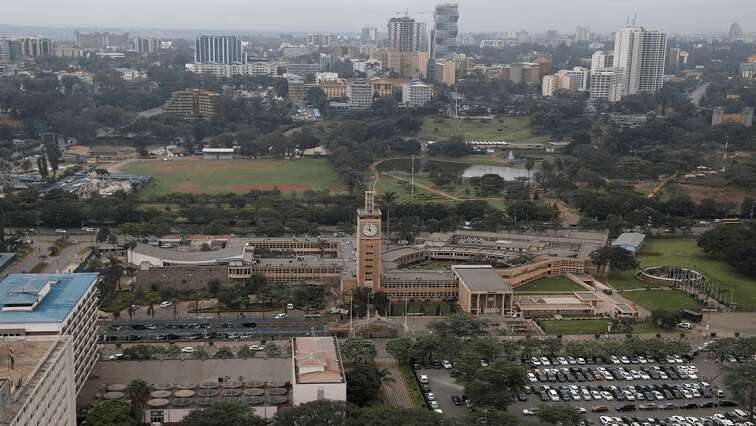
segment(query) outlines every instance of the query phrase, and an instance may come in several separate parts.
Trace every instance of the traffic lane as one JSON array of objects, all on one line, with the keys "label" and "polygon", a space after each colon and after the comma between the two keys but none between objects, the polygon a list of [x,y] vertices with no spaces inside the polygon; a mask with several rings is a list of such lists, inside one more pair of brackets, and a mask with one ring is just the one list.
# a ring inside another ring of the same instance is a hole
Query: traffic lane
[{"label": "traffic lane", "polygon": [[278,334],[291,333],[291,332],[302,333],[313,331],[324,331],[326,327],[322,326],[287,325],[281,327],[271,328],[267,327],[238,329],[210,329],[170,330],[166,331],[160,330],[112,330],[99,332],[99,335],[106,336],[126,337],[131,336],[140,336],[144,338],[154,338],[154,336],[165,336],[169,335],[189,337],[190,336],[205,336],[202,338],[207,338],[207,336],[220,336],[217,338],[222,338],[229,333],[237,335]]},{"label": "traffic lane", "polygon": [[456,383],[456,379],[450,376],[451,369],[431,369],[425,368],[416,370],[418,377],[421,375],[427,375],[429,379],[430,392],[434,393],[439,406],[443,411],[445,415],[449,415],[453,417],[462,417],[468,414],[468,412],[464,405],[460,406],[455,406],[451,398],[453,394],[461,398],[464,393],[464,386]]},{"label": "traffic lane", "polygon": [[[239,312],[221,312],[219,316],[218,313],[202,312],[198,313],[192,312],[195,308],[195,302],[191,301],[180,301],[173,305],[166,307],[162,307],[158,304],[154,305],[154,312],[151,316],[147,314],[148,306],[139,306],[136,310],[132,312],[132,316],[128,321],[178,320],[191,319],[207,319],[234,320],[239,319]],[[285,313],[286,309],[283,308],[279,311],[257,312],[242,312],[245,318],[273,319],[274,316],[281,313]],[[295,310],[289,310],[288,313],[289,318],[296,319],[305,319],[306,312]],[[120,312],[120,318],[129,318],[128,308]],[[203,301],[199,301],[201,310],[203,306]]]},{"label": "traffic lane", "polygon": [[182,318],[184,319],[166,320],[122,321],[108,321],[101,324],[111,329],[117,327],[134,329],[149,326],[157,327],[157,329],[212,328],[254,328],[258,326],[278,326],[290,324],[301,325],[299,324],[312,325],[324,325],[325,321],[319,318],[306,320],[298,318],[276,319],[267,318],[241,319],[235,319],[219,320],[215,318],[211,319],[193,318]]}]

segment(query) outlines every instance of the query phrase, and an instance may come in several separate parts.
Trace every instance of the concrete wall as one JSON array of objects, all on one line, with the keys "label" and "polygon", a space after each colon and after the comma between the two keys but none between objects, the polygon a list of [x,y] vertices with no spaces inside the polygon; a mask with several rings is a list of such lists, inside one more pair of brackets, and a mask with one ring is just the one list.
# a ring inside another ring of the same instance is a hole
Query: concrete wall
[{"label": "concrete wall", "polygon": [[297,405],[312,401],[318,400],[318,390],[322,389],[324,393],[323,399],[338,401],[346,401],[346,383],[329,383],[325,384],[292,384],[293,392],[293,405]]}]

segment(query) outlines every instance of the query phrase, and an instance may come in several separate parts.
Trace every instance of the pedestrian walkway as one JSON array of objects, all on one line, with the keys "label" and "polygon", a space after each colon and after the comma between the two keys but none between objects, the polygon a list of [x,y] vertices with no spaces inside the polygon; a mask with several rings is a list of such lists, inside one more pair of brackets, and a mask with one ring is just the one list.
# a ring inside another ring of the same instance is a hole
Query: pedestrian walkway
[{"label": "pedestrian walkway", "polygon": [[391,406],[403,408],[414,408],[412,399],[401,371],[397,362],[392,358],[375,358],[376,365],[380,368],[384,368],[390,371],[392,377],[395,382],[383,384],[383,388],[384,398],[386,403]]}]

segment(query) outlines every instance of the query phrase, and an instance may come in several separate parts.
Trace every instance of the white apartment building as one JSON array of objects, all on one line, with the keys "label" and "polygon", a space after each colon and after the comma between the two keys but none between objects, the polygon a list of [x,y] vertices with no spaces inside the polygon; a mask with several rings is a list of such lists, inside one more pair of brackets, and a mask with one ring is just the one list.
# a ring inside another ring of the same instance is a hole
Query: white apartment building
[{"label": "white apartment building", "polygon": [[96,336],[97,307],[96,302],[96,285],[98,281],[98,273],[67,273],[63,274],[10,274],[0,284],[0,336],[50,336],[63,335],[72,337],[75,385],[76,393],[80,390],[88,377],[97,359]]},{"label": "white apartment building", "polygon": [[575,88],[570,90],[575,90],[579,92],[587,91],[589,87],[590,79],[590,70],[586,68],[582,67],[575,67],[571,70],[561,70],[556,74],[568,76],[575,81]]},{"label": "white apartment building", "polygon": [[591,60],[591,72],[598,70],[612,67],[614,58],[613,53],[599,50],[593,53]]},{"label": "white apartment building", "polygon": [[4,360],[8,360],[8,367],[0,376],[0,426],[16,426],[39,425],[76,426],[76,401],[73,342],[71,336],[50,336],[26,337],[20,338],[6,338],[0,350],[0,357]]},{"label": "white apartment building", "polygon": [[347,88],[348,108],[351,109],[369,109],[373,102],[373,92],[371,84],[366,79],[357,79],[350,83]]},{"label": "white apartment building", "polygon": [[622,69],[624,73],[622,91],[622,96],[632,95],[642,93],[655,93],[662,87],[667,53],[667,35],[657,30],[651,30],[641,27],[628,27],[616,33],[615,42],[613,67]]},{"label": "white apartment building", "polygon": [[547,75],[543,77],[542,84],[542,96],[546,97],[550,97],[555,95],[557,91],[561,90],[572,91],[576,91],[576,81],[567,75],[556,73],[558,74]]},{"label": "white apartment building", "polygon": [[292,401],[294,406],[312,401],[321,400],[346,401],[346,379],[338,343],[335,337],[297,337],[292,339]]},{"label": "white apartment building", "polygon": [[320,84],[321,82],[326,81],[331,81],[338,80],[339,78],[338,73],[334,72],[317,72],[319,73],[315,73],[315,77],[316,83]]},{"label": "white apartment building", "polygon": [[607,68],[603,69],[599,69],[591,73],[590,86],[590,96],[589,98],[591,102],[597,102],[601,101],[616,102],[622,99],[623,75],[623,70],[614,68]]},{"label": "white apartment building", "polygon": [[433,89],[431,85],[426,84],[418,80],[412,80],[414,81],[404,83],[402,86],[402,102],[409,107],[415,108],[423,106],[431,101],[432,93]]},{"label": "white apartment building", "polygon": [[196,63],[186,64],[186,71],[201,74],[212,75],[221,78],[228,78],[236,76],[250,76],[257,75],[278,76],[278,64],[270,62],[253,62],[255,63],[237,64],[208,64]]}]

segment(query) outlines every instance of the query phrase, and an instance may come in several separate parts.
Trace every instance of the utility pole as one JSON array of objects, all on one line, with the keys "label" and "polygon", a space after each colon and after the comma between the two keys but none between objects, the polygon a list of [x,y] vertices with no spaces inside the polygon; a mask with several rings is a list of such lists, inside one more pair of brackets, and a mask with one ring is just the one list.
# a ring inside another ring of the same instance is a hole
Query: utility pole
[{"label": "utility pole", "polygon": [[414,201],[414,195],[415,191],[414,180],[414,154],[412,154],[411,157],[411,199],[413,203]]}]

